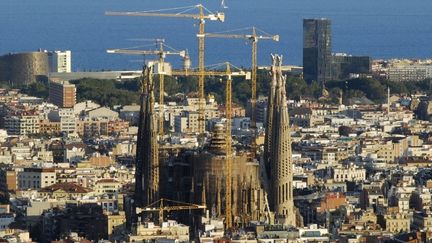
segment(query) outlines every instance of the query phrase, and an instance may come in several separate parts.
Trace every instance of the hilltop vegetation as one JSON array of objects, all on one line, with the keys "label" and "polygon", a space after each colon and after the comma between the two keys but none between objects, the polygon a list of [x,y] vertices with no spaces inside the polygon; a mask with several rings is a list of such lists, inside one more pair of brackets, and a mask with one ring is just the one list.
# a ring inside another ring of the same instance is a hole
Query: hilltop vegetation
[{"label": "hilltop vegetation", "polygon": [[[341,91],[343,91],[344,99],[356,97],[366,97],[375,102],[381,102],[386,98],[387,92],[387,87],[390,87],[392,94],[397,93],[409,94],[422,91],[432,95],[432,80],[428,79],[420,82],[393,82],[386,80],[382,80],[362,78],[363,79],[353,79],[345,81],[331,81],[327,83],[326,87],[329,93],[329,97],[325,102],[335,103],[337,102]],[[91,79],[87,78],[73,81],[77,88],[77,101],[92,100],[102,105],[111,107],[115,105],[126,105],[135,103],[139,103],[139,79],[119,82],[114,80]],[[192,93],[196,93],[198,89],[198,77],[165,77],[165,89],[166,101],[177,101],[175,95],[179,93],[187,94]],[[287,94],[289,99],[298,99],[303,98],[318,99],[322,93],[321,87],[317,83],[307,84],[302,78],[296,77],[288,77],[287,82]],[[233,101],[245,107],[250,98],[251,86],[250,80],[245,80],[239,77],[234,77],[233,82]],[[205,86],[207,94],[213,94],[219,103],[224,103],[225,91],[225,78],[217,77],[207,77]],[[17,88],[21,89],[23,93],[43,98],[48,98],[48,84],[45,82],[38,82],[28,85],[15,86],[9,88]],[[268,71],[263,71],[259,70],[257,77],[257,89],[258,95],[266,96],[270,85],[271,77]],[[158,75],[155,78],[155,95],[157,101],[158,99]],[[3,83],[0,87],[9,87]]]},{"label": "hilltop vegetation", "polygon": [[[139,93],[127,89],[128,85],[134,85],[134,83],[120,83],[113,80],[109,80],[89,79],[85,78],[71,82],[76,85],[77,91],[77,98],[78,102],[86,100],[92,100],[104,106],[111,107],[115,105],[126,105],[139,102]],[[136,90],[138,90],[138,83],[136,82]]]}]

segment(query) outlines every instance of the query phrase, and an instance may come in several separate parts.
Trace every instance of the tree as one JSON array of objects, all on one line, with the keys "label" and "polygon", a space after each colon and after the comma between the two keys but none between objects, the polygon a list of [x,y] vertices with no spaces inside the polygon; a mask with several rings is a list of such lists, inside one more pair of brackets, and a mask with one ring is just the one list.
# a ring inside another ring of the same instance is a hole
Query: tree
[{"label": "tree", "polygon": [[49,93],[48,88],[48,86],[46,82],[41,82],[37,81],[39,82],[34,82],[30,84],[16,87],[19,88],[20,88],[22,92],[29,95],[38,97],[43,98],[47,98]]},{"label": "tree", "polygon": [[386,88],[381,82],[375,79],[367,79],[369,78],[364,79],[356,78],[358,79],[353,79],[345,81],[332,81],[327,83],[327,88],[333,89],[334,88],[339,88],[343,90],[347,98],[355,97],[359,97],[359,95],[363,95],[370,99],[374,101],[380,101],[385,99],[387,93]]},{"label": "tree", "polygon": [[[86,78],[78,80],[72,82],[77,86],[77,100],[80,101],[88,100],[92,100],[102,105],[111,107],[115,105],[128,105],[134,103],[139,103],[139,97],[140,95],[138,87],[138,81],[128,81],[125,83],[119,83],[115,80],[111,80],[91,79]],[[130,91],[134,89],[137,90]]]},{"label": "tree", "polygon": [[287,86],[286,84],[287,94],[288,98],[293,99],[299,100],[302,97],[309,96],[312,94],[309,92],[309,88],[307,84],[304,79],[292,77],[293,78],[287,78]]}]

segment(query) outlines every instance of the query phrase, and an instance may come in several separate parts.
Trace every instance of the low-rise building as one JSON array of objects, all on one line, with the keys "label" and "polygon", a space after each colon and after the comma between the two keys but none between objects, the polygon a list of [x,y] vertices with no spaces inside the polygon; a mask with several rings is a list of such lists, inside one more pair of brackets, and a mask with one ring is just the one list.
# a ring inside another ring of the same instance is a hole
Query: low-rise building
[{"label": "low-rise building", "polygon": [[189,230],[189,226],[184,225],[180,224],[172,220],[167,221],[169,222],[165,222],[160,226],[156,226],[152,223],[147,223],[138,225],[136,232],[130,235],[128,239],[129,242],[138,241],[152,241],[171,240],[175,240],[178,242],[189,242],[190,240]]},{"label": "low-rise building", "polygon": [[7,131],[8,135],[19,135],[38,134],[40,131],[40,119],[38,115],[28,115],[20,114],[22,115],[4,117],[4,126]]},{"label": "low-rise building", "polygon": [[396,66],[388,68],[388,79],[395,82],[416,82],[424,80],[432,77],[432,65],[399,65],[401,66]]},{"label": "low-rise building", "polygon": [[0,231],[7,229],[8,229],[9,225],[15,221],[15,216],[11,213],[0,213]]},{"label": "low-rise building", "polygon": [[60,131],[63,132],[70,133],[74,133],[76,129],[76,117],[72,108],[64,108],[60,109],[51,111],[48,115],[50,121],[53,122],[59,122],[60,124]]},{"label": "low-rise building", "polygon": [[45,134],[57,134],[61,132],[61,123],[59,122],[52,122],[48,120],[45,119],[40,121],[40,133]]},{"label": "low-rise building", "polygon": [[414,226],[415,227],[420,230],[431,230],[432,228],[432,214],[429,212],[424,212],[418,211],[414,213],[413,218],[413,222],[412,222]]},{"label": "low-rise building", "polygon": [[80,199],[92,191],[91,189],[83,187],[75,183],[65,182],[67,183],[58,183],[45,187],[41,188],[38,192],[39,197],[44,198],[54,199],[61,200],[75,200]]},{"label": "low-rise building", "polygon": [[343,182],[347,181],[354,182],[360,182],[365,180],[366,178],[366,169],[357,167],[358,166],[351,165],[350,166],[342,167],[337,167],[333,169],[334,171],[333,177],[334,181],[339,182]]},{"label": "low-rise building", "polygon": [[318,228],[318,225],[314,224],[312,224],[307,227],[299,229],[299,237],[301,242],[328,242],[330,241],[328,229],[322,228]]},{"label": "low-rise building", "polygon": [[0,170],[0,191],[5,192],[12,192],[17,190],[17,173],[15,170],[1,169]]},{"label": "low-rise building", "polygon": [[385,219],[386,231],[393,233],[406,232],[410,231],[410,220],[408,216],[409,215],[398,213],[394,214],[389,214],[385,216]]},{"label": "low-rise building", "polygon": [[87,117],[90,119],[104,119],[111,120],[118,119],[119,115],[119,113],[112,110],[107,107],[100,107],[95,109],[87,111],[86,113],[86,117]]},{"label": "low-rise building", "polygon": [[337,209],[341,206],[345,205],[348,203],[346,197],[343,193],[336,192],[334,193],[327,193],[320,203],[320,205],[317,209],[317,212],[320,212],[333,211]]},{"label": "low-rise building", "polygon": [[121,186],[120,182],[114,179],[103,179],[96,181],[94,188],[96,194],[106,194],[111,195],[116,194]]},{"label": "low-rise building", "polygon": [[56,174],[54,169],[38,168],[24,168],[24,170],[20,172],[18,172],[18,189],[20,190],[33,189],[37,189],[46,187],[52,185],[56,183]]}]

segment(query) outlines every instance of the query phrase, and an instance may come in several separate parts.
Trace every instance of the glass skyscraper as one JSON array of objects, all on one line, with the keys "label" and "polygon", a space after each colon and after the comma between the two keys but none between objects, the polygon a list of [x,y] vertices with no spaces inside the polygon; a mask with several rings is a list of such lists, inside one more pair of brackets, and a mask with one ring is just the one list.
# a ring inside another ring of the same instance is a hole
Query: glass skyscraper
[{"label": "glass skyscraper", "polygon": [[332,78],[332,55],[331,38],[332,40],[331,31],[331,21],[328,19],[304,19],[303,24],[304,37],[303,56],[303,67],[304,77],[307,82],[317,81],[321,85],[323,85]]}]

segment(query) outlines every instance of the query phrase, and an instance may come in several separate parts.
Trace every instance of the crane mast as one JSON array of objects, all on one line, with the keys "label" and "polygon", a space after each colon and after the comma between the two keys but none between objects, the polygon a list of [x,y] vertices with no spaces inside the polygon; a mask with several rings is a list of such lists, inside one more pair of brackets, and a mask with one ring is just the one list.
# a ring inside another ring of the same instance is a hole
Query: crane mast
[{"label": "crane mast", "polygon": [[198,85],[199,87],[199,108],[198,127],[198,131],[200,134],[204,133],[205,129],[205,108],[206,104],[205,95],[205,90],[204,86],[205,80],[205,41],[204,37],[205,29],[205,21],[203,17],[204,15],[204,10],[202,5],[201,4],[199,8],[200,12],[199,35],[198,34],[199,50],[199,74],[200,72]]},{"label": "crane mast", "polygon": [[232,108],[232,84],[231,73],[230,68],[228,62],[226,72],[227,72],[226,93],[226,126],[226,170],[225,177],[226,186],[225,190],[226,212],[226,228],[229,229],[233,227],[232,218],[232,166],[233,160],[232,141],[231,130]]},{"label": "crane mast", "polygon": [[[251,73],[251,122],[251,126],[255,134],[256,130],[256,109],[257,89],[256,85],[257,79],[257,45],[258,39],[256,35],[256,31],[254,26],[252,29],[253,33],[251,38],[252,42],[252,52]],[[256,145],[255,138],[253,138],[252,141],[253,148],[255,154]],[[253,135],[256,136],[256,134]]]},{"label": "crane mast", "polygon": [[205,36],[209,38],[223,38],[240,39],[244,39],[249,40],[252,44],[252,53],[251,60],[252,58],[251,67],[251,127],[254,133],[254,137],[252,140],[252,146],[254,153],[256,150],[255,138],[256,134],[256,112],[257,90],[257,55],[258,51],[257,48],[257,44],[259,40],[272,40],[278,42],[279,40],[279,35],[271,35],[267,34],[261,35],[257,34],[257,28],[252,26],[252,34],[230,34],[210,33],[206,33]]},{"label": "crane mast", "polygon": [[164,70],[165,72],[164,58],[165,54],[164,53],[163,42],[159,42],[159,63],[162,70],[159,74],[159,127],[158,125],[159,131],[159,135],[162,137],[164,134],[164,92],[165,94],[164,85]]},{"label": "crane mast", "polygon": [[[159,194],[160,170],[159,151],[159,147],[157,141],[151,141],[151,160],[152,164],[151,169],[151,183],[152,189],[151,187],[150,195],[148,195],[148,198],[157,198]],[[147,75],[148,83],[149,89],[148,87],[150,98],[149,100],[150,104],[150,108],[149,113],[153,115],[154,109],[154,104],[155,100],[154,95],[154,88],[153,75],[151,74],[152,70],[152,68],[151,67],[148,71]],[[151,136],[157,139],[157,138],[156,134],[155,134]],[[153,125],[151,124],[149,129],[153,129]]]}]

